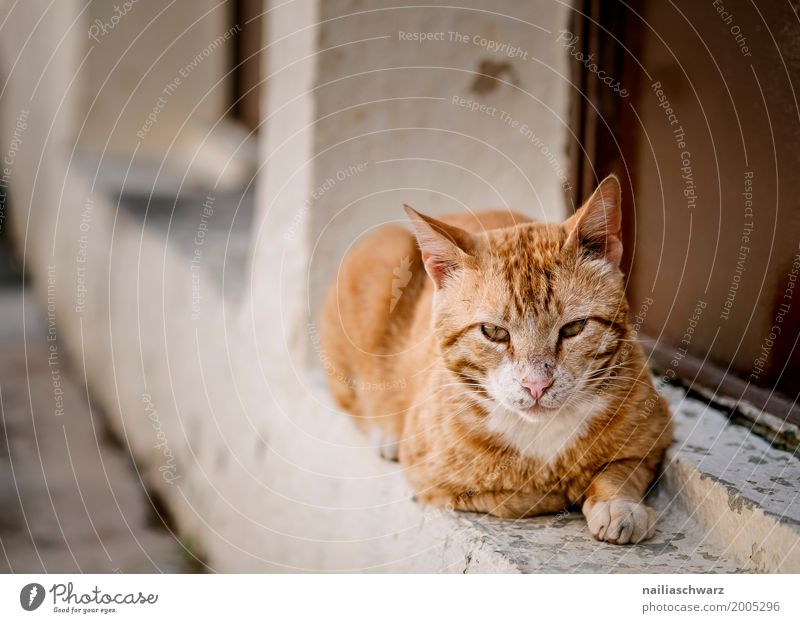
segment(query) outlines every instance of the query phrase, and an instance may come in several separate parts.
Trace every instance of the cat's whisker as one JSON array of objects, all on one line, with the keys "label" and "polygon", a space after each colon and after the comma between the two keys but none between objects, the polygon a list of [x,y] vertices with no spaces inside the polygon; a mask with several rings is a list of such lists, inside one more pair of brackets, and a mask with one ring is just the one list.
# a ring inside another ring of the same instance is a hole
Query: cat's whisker
[{"label": "cat's whisker", "polygon": [[578,378],[585,379],[599,378],[598,374],[599,375],[615,369],[625,368],[629,366],[626,362],[602,368],[596,369],[584,374]]},{"label": "cat's whisker", "polygon": [[460,388],[469,387],[478,389],[483,387],[483,385],[478,383],[472,383],[457,382],[453,383],[449,383],[438,386],[434,393],[439,393],[444,390],[454,387]]},{"label": "cat's whisker", "polygon": [[611,376],[595,379],[590,379],[586,384],[590,384],[594,381],[602,382],[606,383],[610,383],[614,381],[623,381],[627,383],[639,384],[649,389],[653,389],[653,385],[650,383],[641,379],[633,377]]}]

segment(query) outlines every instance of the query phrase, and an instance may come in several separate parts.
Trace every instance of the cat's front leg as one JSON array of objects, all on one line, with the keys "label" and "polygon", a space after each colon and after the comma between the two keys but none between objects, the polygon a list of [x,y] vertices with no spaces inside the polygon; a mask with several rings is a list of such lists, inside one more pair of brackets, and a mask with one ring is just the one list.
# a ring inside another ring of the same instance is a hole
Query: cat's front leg
[{"label": "cat's front leg", "polygon": [[436,493],[421,497],[427,502],[455,510],[484,513],[503,518],[510,518],[514,519],[558,512],[568,506],[568,501],[565,495],[553,493],[543,493],[521,490],[491,490],[483,491],[469,490],[455,495]]},{"label": "cat's front leg", "polygon": [[645,462],[638,460],[624,460],[611,463],[595,476],[587,491],[587,496],[583,504],[582,510],[587,520],[589,531],[595,539],[616,544],[638,543],[652,537],[655,532],[656,516],[654,510],[643,503],[642,499],[653,478],[654,468]]}]

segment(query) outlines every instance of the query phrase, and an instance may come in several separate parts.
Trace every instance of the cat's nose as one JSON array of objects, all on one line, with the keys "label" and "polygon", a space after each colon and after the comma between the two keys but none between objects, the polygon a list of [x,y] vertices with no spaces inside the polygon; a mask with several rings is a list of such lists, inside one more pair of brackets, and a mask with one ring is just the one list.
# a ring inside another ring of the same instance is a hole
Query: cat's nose
[{"label": "cat's nose", "polygon": [[522,386],[526,388],[534,399],[536,400],[540,399],[546,390],[553,384],[554,380],[552,377],[547,377],[543,378],[539,377],[540,378],[523,378],[520,382]]}]

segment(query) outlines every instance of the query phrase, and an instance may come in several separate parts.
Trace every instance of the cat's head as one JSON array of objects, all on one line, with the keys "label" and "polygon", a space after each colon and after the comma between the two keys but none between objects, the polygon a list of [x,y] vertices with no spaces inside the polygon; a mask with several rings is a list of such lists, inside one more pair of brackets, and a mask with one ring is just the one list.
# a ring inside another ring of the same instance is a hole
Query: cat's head
[{"label": "cat's head", "polygon": [[488,402],[501,405],[530,420],[553,414],[566,405],[589,406],[598,399],[593,390],[608,370],[627,335],[623,276],[619,268],[622,251],[621,235],[620,186],[615,176],[604,179],[587,202],[567,221],[555,224],[529,223],[474,234],[407,209],[414,224],[425,267],[434,284],[434,327],[445,364],[476,395]]}]

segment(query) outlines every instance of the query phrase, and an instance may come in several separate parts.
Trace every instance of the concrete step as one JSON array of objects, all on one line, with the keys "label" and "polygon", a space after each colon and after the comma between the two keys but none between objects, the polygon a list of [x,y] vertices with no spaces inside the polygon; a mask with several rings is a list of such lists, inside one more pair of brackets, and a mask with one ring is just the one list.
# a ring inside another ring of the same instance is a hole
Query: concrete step
[{"label": "concrete step", "polygon": [[[362,474],[372,473],[381,485],[374,492],[372,514],[381,512],[374,506],[391,505],[399,539],[410,529],[423,544],[431,541],[424,533],[439,535],[439,544],[427,550],[411,544],[407,555],[425,559],[412,565],[413,570],[477,572],[636,572],[659,573],[688,572],[798,571],[800,533],[795,518],[798,511],[797,490],[800,462],[794,455],[770,448],[767,442],[739,426],[730,424],[724,414],[675,387],[663,388],[673,407],[677,424],[675,442],[670,450],[662,474],[648,500],[659,515],[657,534],[651,541],[635,546],[617,546],[593,541],[579,512],[521,520],[506,520],[475,514],[453,513],[426,508],[408,500],[410,494],[400,469],[380,460],[343,413],[337,416],[346,420],[334,426],[323,424],[331,415],[316,411],[316,422],[295,422],[302,428],[314,426],[314,437],[325,436],[335,445],[361,446],[358,451]],[[345,506],[364,498],[368,480],[337,489],[337,505]],[[315,373],[309,383],[319,401],[326,401],[323,380]],[[397,569],[389,559],[394,553],[374,551],[379,568]],[[328,465],[328,473],[335,477],[345,475]],[[385,478],[397,479],[394,486],[387,485]],[[347,521],[351,513],[343,513],[339,519]],[[366,521],[363,537],[370,538]],[[315,463],[322,470],[325,463]]]},{"label": "concrete step", "polygon": [[764,439],[743,426],[731,423],[723,412],[704,402],[688,397],[683,389],[669,386],[662,389],[673,407],[676,421],[676,441],[670,449],[665,473],[666,487],[681,506],[711,534],[715,535],[725,543],[724,554],[732,556],[757,571],[782,572],[800,572],[800,459],[793,453],[774,448]]},{"label": "concrete step", "polygon": [[[658,534],[644,545],[620,547],[596,542],[589,535],[582,516],[576,513],[514,521],[469,514],[442,513],[416,504],[399,466],[381,460],[346,415],[340,413],[332,406],[320,371],[289,371],[280,392],[286,395],[283,413],[273,413],[264,423],[264,435],[270,442],[259,471],[269,475],[269,493],[260,498],[259,506],[269,509],[269,530],[257,539],[271,570],[582,572],[681,572],[800,571],[800,506],[796,495],[800,487],[800,461],[795,455],[775,448],[743,426],[730,423],[725,412],[670,385],[662,388],[673,408],[677,425],[675,440],[649,501],[659,513]],[[160,218],[147,217],[150,228],[178,255],[191,262],[199,210],[197,201],[175,211],[163,210]],[[230,230],[245,235],[230,207],[219,211],[229,216],[214,220],[203,249],[207,279],[226,278],[225,295],[230,296],[228,275],[232,274]],[[166,223],[171,223],[169,236],[164,238]]]}]

